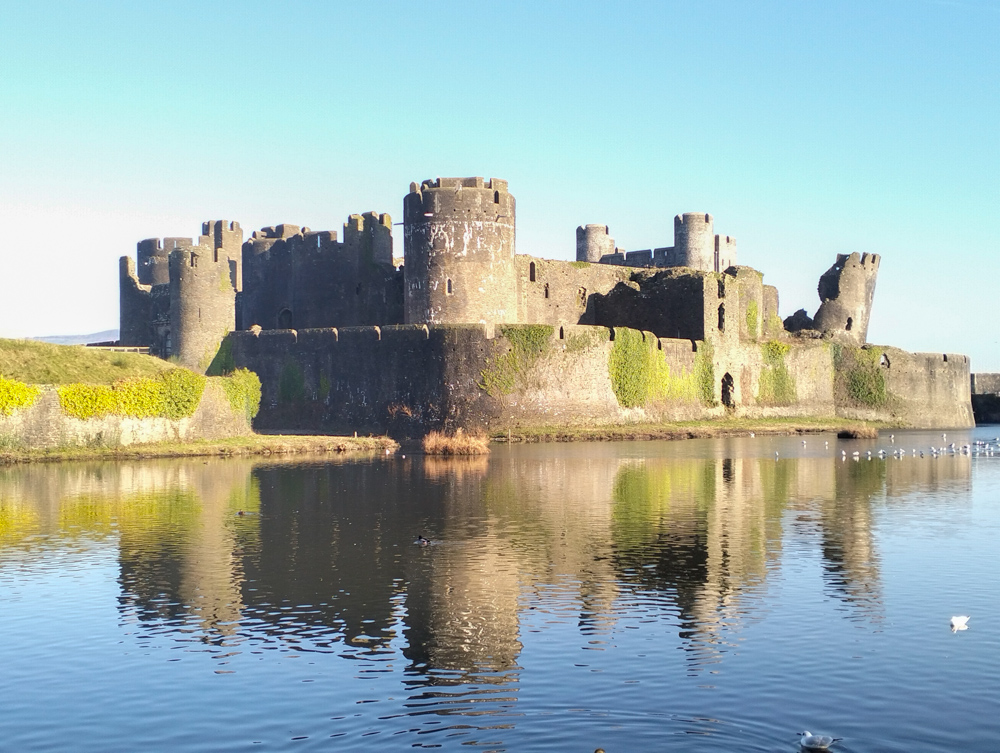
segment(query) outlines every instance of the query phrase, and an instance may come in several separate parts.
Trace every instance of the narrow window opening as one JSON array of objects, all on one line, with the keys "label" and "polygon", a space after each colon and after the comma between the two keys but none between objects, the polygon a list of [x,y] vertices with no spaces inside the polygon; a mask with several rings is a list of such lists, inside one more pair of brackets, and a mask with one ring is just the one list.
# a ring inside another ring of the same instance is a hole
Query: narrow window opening
[{"label": "narrow window opening", "polygon": [[721,304],[718,309],[718,328],[719,332],[725,332],[725,309],[724,304]]},{"label": "narrow window opening", "polygon": [[277,323],[279,329],[291,329],[293,321],[292,312],[286,308],[279,312]]},{"label": "narrow window opening", "polygon": [[547,299],[549,298],[549,285],[547,282],[544,286],[544,298]]},{"label": "narrow window opening", "polygon": [[730,373],[726,373],[723,377],[721,383],[721,393],[722,403],[728,408],[732,408],[735,406],[734,397],[734,380]]},{"label": "narrow window opening", "polygon": [[192,253],[190,259],[190,267],[195,268],[197,265],[197,255]]},{"label": "narrow window opening", "polygon": [[494,194],[494,203],[499,204],[500,202],[500,196],[499,191],[495,191]]},{"label": "narrow window opening", "polygon": [[565,339],[564,336],[564,329],[561,325],[559,331],[559,338],[560,340]]},{"label": "narrow window opening", "polygon": [[446,293],[450,295],[454,292],[453,291],[452,281],[449,277],[446,282]]},{"label": "narrow window opening", "polygon": [[536,282],[536,266],[534,262],[529,263],[529,282]]},{"label": "narrow window opening", "polygon": [[720,278],[717,282],[717,298],[725,298],[725,288],[724,281]]},{"label": "narrow window opening", "polygon": [[943,362],[947,363],[948,362],[948,358],[947,354],[943,354]]},{"label": "narrow window opening", "polygon": [[846,323],[846,331],[851,331],[853,324],[853,319],[849,316]]}]

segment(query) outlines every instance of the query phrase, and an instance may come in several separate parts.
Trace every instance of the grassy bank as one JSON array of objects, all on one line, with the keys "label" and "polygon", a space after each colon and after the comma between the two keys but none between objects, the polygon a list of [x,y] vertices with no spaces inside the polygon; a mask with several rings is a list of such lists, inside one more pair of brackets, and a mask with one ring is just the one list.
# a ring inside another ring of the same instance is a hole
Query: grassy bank
[{"label": "grassy bank", "polygon": [[304,455],[339,454],[352,452],[395,451],[399,445],[387,437],[349,437],[306,435],[252,435],[254,436],[180,443],[161,443],[120,447],[80,447],[17,451],[0,451],[0,465],[34,462],[53,462],[77,460],[136,460],[153,458],[266,455]]},{"label": "grassy bank", "polygon": [[148,355],[100,350],[83,346],[68,346],[24,340],[0,339],[0,376],[29,384],[43,384],[58,385],[78,383],[85,384],[111,384],[122,379],[143,378],[152,378],[164,371],[176,368],[175,364]]},{"label": "grassy bank", "polygon": [[751,433],[779,435],[833,432],[867,427],[875,429],[890,427],[874,422],[861,422],[854,420],[831,418],[820,419],[797,418],[793,419],[720,419],[650,425],[641,424],[583,427],[570,427],[548,426],[515,429],[490,433],[490,438],[495,441],[524,443],[539,442],[661,440],[670,440],[735,436],[746,436]]}]

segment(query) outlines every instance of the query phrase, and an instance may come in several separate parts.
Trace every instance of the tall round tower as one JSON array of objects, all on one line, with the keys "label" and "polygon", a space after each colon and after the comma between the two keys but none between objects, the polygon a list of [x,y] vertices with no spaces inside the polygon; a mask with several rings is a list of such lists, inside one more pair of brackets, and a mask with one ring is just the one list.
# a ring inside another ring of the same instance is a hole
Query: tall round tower
[{"label": "tall round tower", "polygon": [[705,271],[715,271],[715,238],[712,215],[705,213],[685,213],[674,217],[674,246],[679,265]]},{"label": "tall round tower", "polygon": [[615,253],[615,241],[609,234],[608,225],[588,224],[583,226],[579,226],[576,231],[576,261],[581,262],[599,263],[602,256]]},{"label": "tall round tower", "polygon": [[406,323],[514,323],[517,318],[516,277],[514,263],[515,239],[515,201],[504,180],[474,178],[442,178],[411,184],[409,193],[404,200],[404,279],[405,289],[404,314]]}]

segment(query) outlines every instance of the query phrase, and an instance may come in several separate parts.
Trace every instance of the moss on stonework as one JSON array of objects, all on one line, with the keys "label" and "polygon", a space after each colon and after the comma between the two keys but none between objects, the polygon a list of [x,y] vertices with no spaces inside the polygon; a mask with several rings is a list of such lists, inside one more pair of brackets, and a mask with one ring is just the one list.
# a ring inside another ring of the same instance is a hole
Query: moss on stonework
[{"label": "moss on stonework", "polygon": [[710,343],[704,341],[696,356],[694,371],[697,375],[700,396],[703,403],[710,408],[716,404],[715,395],[714,354]]},{"label": "moss on stonework", "polygon": [[591,266],[591,263],[586,261],[572,261],[569,265],[575,268],[582,269]]},{"label": "moss on stonework", "polygon": [[836,376],[835,390],[845,396],[856,405],[865,407],[878,408],[887,406],[890,400],[885,378],[881,364],[883,350],[876,347],[860,348],[845,346],[838,343],[833,345],[833,353]]},{"label": "moss on stonework", "polygon": [[757,400],[761,405],[776,406],[787,406],[793,404],[797,398],[797,392],[794,380],[787,368],[785,359],[791,347],[786,344],[773,340],[761,345],[761,353],[764,364],[759,377]]},{"label": "moss on stonework", "polygon": [[294,403],[301,402],[305,395],[305,384],[304,375],[301,368],[295,360],[287,360],[283,366],[278,385],[279,400],[283,403]]},{"label": "moss on stonework", "polygon": [[487,360],[487,366],[481,372],[481,380],[477,385],[494,398],[511,394],[522,384],[524,376],[528,373],[549,345],[554,332],[554,327],[550,325],[504,325],[497,328],[497,334],[507,340],[510,346],[509,350]]},{"label": "moss on stonework", "polygon": [[784,332],[784,324],[780,317],[776,313],[771,313],[767,318],[765,325],[765,330],[767,335],[773,337],[777,336]]},{"label": "moss on stonework", "polygon": [[609,375],[612,387],[620,405],[627,408],[641,407],[650,403],[676,401],[712,403],[714,396],[714,372],[710,349],[706,344],[697,355],[693,369],[676,374],[672,372],[655,338],[644,339],[641,331],[627,328],[614,328],[615,337],[608,363]]},{"label": "moss on stonework", "polygon": [[751,340],[755,340],[758,335],[759,308],[755,300],[751,300],[748,305],[747,309],[746,318],[747,329],[748,335]]},{"label": "moss on stonework", "polygon": [[205,372],[207,376],[222,376],[232,372],[236,369],[233,353],[233,343],[231,338],[227,335],[222,341],[217,352]]}]

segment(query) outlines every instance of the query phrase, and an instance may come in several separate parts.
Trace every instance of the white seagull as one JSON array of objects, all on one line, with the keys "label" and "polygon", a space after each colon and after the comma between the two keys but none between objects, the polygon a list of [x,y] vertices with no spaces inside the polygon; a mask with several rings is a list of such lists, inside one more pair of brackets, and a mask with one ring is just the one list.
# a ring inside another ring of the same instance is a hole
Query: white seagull
[{"label": "white seagull", "polygon": [[834,743],[843,739],[824,735],[814,735],[807,731],[801,733],[800,746],[805,750],[815,751],[826,750]]},{"label": "white seagull", "polygon": [[953,632],[969,629],[967,624],[970,617],[969,615],[959,615],[951,617],[950,624]]}]

